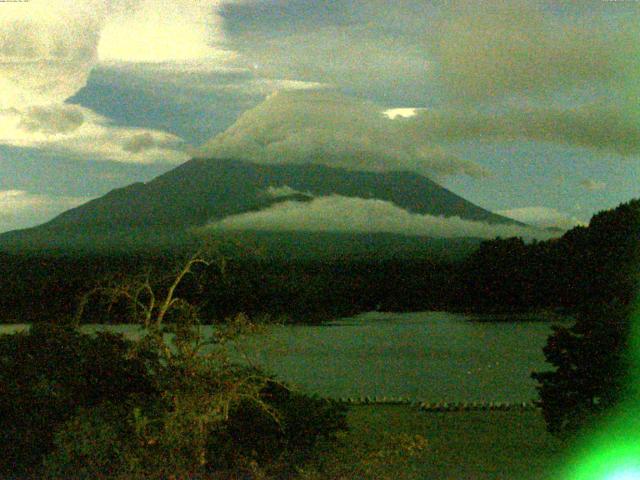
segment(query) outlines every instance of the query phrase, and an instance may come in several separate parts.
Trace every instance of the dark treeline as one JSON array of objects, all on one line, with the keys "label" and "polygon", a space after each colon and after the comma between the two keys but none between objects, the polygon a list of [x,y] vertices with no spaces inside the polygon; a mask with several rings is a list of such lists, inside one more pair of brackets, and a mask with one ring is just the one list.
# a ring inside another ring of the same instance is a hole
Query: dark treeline
[{"label": "dark treeline", "polygon": [[[416,310],[445,308],[455,274],[454,266],[424,260],[394,259],[380,260],[294,260],[246,258],[228,258],[223,275],[216,262],[198,271],[181,285],[178,295],[199,306],[201,317],[214,322],[241,312],[254,316],[267,315],[273,319],[286,319],[296,322],[315,321],[377,309],[386,310]],[[170,278],[172,269],[180,263],[175,254],[165,252],[152,255],[141,254],[119,255],[28,255],[0,254],[0,321],[6,323],[25,323],[43,320],[68,318],[74,316],[82,296],[97,286],[124,281],[128,277],[142,274],[149,269],[152,281],[157,285]],[[125,303],[106,308],[105,300],[97,296],[90,301],[84,317],[85,322],[122,322],[125,318]]]},{"label": "dark treeline", "polygon": [[557,239],[526,244],[520,238],[498,239],[483,243],[464,263],[460,272],[459,296],[454,303],[471,310],[517,311],[547,309],[557,309],[569,312],[576,312],[594,305],[602,305],[616,302],[627,305],[633,300],[640,277],[640,200],[633,200],[612,210],[601,212],[593,216],[588,227],[576,227]]},{"label": "dark treeline", "polygon": [[[631,302],[638,278],[640,223],[640,201],[636,200],[594,216],[588,227],[576,227],[557,239],[527,244],[519,238],[499,239],[483,242],[477,250],[464,260],[455,262],[412,258],[303,259],[263,258],[251,255],[229,256],[223,275],[216,263],[199,271],[181,287],[180,295],[199,306],[202,318],[215,321],[242,311],[253,316],[267,314],[273,318],[286,317],[293,321],[314,321],[378,309],[388,311],[440,309],[483,312],[527,312],[545,309],[571,313],[585,304],[607,303],[616,298],[623,303]],[[149,269],[151,278],[160,286],[166,274],[180,261],[175,252],[107,255],[74,255],[0,254],[0,321],[7,323],[66,318],[73,315],[83,294],[104,282],[116,282]],[[89,308],[85,321],[105,321],[104,308]],[[109,321],[118,322],[126,318],[116,304],[111,310]]]}]

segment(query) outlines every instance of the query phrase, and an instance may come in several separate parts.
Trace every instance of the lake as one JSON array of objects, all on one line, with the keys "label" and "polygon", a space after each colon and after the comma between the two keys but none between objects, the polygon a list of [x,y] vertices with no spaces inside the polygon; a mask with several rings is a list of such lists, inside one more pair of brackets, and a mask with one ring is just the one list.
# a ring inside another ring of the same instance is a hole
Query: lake
[{"label": "lake", "polygon": [[[334,397],[400,397],[431,402],[440,401],[506,401],[513,402],[528,401],[537,397],[535,383],[530,377],[531,371],[548,369],[542,350],[551,331],[551,323],[544,321],[493,322],[487,321],[477,322],[463,315],[441,312],[395,313],[371,312],[315,326],[303,325],[272,326],[264,336],[246,338],[239,345],[253,361],[284,380],[308,392]],[[82,327],[87,331],[104,329],[136,335],[136,328],[129,326],[92,326]],[[0,332],[14,331],[25,326],[0,325]]]}]

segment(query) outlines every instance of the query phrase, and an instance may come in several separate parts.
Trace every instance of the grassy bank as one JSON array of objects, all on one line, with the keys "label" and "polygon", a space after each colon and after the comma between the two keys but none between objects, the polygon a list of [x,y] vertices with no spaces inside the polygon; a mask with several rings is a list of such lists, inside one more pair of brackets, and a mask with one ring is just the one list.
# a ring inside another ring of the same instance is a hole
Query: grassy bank
[{"label": "grassy bank", "polygon": [[[516,412],[501,411],[429,413],[419,411],[409,406],[377,405],[352,407],[348,417],[351,431],[344,440],[345,447],[332,458],[326,460],[327,478],[362,478],[403,480],[407,479],[442,480],[476,480],[489,479],[512,480],[535,480],[554,479],[553,470],[562,460],[562,444],[545,431],[544,422],[538,411]],[[409,445],[408,451],[400,453],[393,451],[400,444]],[[356,455],[367,459],[363,461],[355,459]]]}]

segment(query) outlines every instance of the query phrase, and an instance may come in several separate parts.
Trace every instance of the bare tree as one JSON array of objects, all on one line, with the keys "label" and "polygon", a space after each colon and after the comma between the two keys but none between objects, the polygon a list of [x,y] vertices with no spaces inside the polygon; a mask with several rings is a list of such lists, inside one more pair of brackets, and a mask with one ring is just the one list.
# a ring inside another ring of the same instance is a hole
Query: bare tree
[{"label": "bare tree", "polygon": [[[159,289],[153,281],[150,268],[141,276],[127,278],[105,285],[100,285],[87,292],[81,297],[75,317],[76,326],[80,323],[86,308],[92,297],[99,296],[107,297],[110,307],[123,298],[129,303],[134,322],[140,322],[147,329],[161,327],[168,312],[172,309],[178,309],[193,313],[195,308],[192,304],[181,298],[176,296],[176,290],[188,274],[192,274],[195,266],[199,264],[209,267],[212,263],[201,250],[194,254],[182,265],[165,292],[159,293]],[[219,262],[220,269],[224,271],[227,262],[222,256]]]}]

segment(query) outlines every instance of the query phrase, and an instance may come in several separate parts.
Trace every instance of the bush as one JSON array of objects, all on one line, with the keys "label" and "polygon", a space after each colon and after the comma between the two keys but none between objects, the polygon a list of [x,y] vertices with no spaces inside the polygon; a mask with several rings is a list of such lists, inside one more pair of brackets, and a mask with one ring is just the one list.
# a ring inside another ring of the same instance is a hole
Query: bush
[{"label": "bush", "polygon": [[53,434],[61,424],[75,415],[79,408],[96,406],[107,399],[117,403],[135,396],[146,397],[158,395],[152,379],[148,374],[148,363],[154,361],[152,354],[128,357],[131,344],[120,335],[101,333],[94,336],[83,334],[70,326],[46,324],[34,324],[28,332],[0,336],[0,447],[3,453],[0,457],[0,473],[25,473],[41,463],[42,457],[53,449]]},{"label": "bush", "polygon": [[229,419],[210,439],[209,461],[221,468],[231,469],[239,467],[244,463],[254,462],[280,474],[283,470],[290,471],[303,464],[311,458],[316,448],[335,442],[338,433],[347,430],[346,406],[337,402],[310,396],[292,390],[270,379],[260,391],[260,399],[266,404],[267,408],[255,402],[249,401],[240,402],[232,412]]},{"label": "bush", "polygon": [[172,475],[191,478],[218,478],[244,471],[252,478],[262,471],[279,476],[288,475],[311,458],[316,447],[334,441],[337,433],[347,429],[345,407],[337,403],[297,393],[255,369],[214,362],[204,356],[180,357],[179,352],[160,362],[161,355],[152,353],[153,348],[141,349],[141,345],[151,345],[149,338],[134,343],[112,334],[85,335],[68,326],[36,325],[28,332],[0,337],[1,418],[2,475],[35,476],[39,478],[168,478]]},{"label": "bush", "polygon": [[[229,413],[228,417],[206,421],[206,410],[212,406],[200,403],[203,396],[187,389],[173,393],[170,402],[164,400],[139,408],[133,403],[115,405],[109,401],[89,409],[82,409],[59,428],[54,438],[54,450],[45,459],[46,477],[60,479],[126,478],[165,479],[174,476],[178,478],[232,478],[245,471],[245,478],[260,478],[259,474],[287,478],[313,457],[316,447],[324,448],[335,440],[337,433],[346,429],[345,407],[334,402],[319,399],[293,392],[279,383],[269,381],[260,393],[260,401],[265,401],[264,406],[251,399],[240,401]],[[247,378],[245,372],[236,372],[235,378]]]},{"label": "bush", "polygon": [[128,403],[116,405],[110,402],[105,402],[91,408],[81,408],[75,416],[65,422],[56,432],[53,440],[54,449],[44,460],[44,477],[60,479],[91,479],[122,476],[135,469],[136,452],[138,448],[132,423],[129,418],[133,407]]}]

